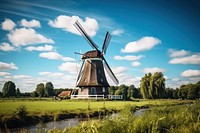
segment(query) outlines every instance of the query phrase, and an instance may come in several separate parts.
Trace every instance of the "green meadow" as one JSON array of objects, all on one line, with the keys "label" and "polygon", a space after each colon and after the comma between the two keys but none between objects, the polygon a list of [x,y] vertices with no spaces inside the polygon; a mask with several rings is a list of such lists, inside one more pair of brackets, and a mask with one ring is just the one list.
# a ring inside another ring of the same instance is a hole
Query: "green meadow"
[{"label": "green meadow", "polygon": [[[69,100],[55,101],[51,99],[0,99],[0,117],[1,115],[0,124],[1,128],[17,128],[30,125],[52,121],[57,121],[69,118],[77,118],[75,117],[84,118],[91,118],[99,116],[104,116],[110,114],[114,112],[122,112],[126,111],[123,120],[126,120],[122,124],[124,127],[131,125],[123,125],[127,121],[131,122],[133,120],[128,118],[132,118],[129,112],[130,108],[135,110],[142,108],[150,108],[150,109],[154,108],[160,111],[161,107],[165,107],[165,109],[177,110],[179,109],[175,107],[184,107],[196,103],[196,101],[192,100],[144,100],[138,99],[131,101],[107,101],[85,100]],[[80,130],[80,132],[91,132],[89,131],[83,131],[82,127],[79,126],[74,129],[75,131]],[[86,128],[91,128],[90,122],[92,121],[88,121],[85,126],[90,126]],[[114,127],[111,122],[106,124]],[[98,129],[100,132],[104,132],[104,130]],[[74,131],[70,129],[66,129],[70,131],[68,132]],[[200,116],[198,113],[197,115],[198,119]],[[60,130],[57,132],[66,132]],[[157,114],[155,112],[155,120]],[[141,118],[140,122],[144,121]],[[106,125],[100,125],[103,127]],[[109,120],[104,122],[109,122]],[[145,121],[148,122],[148,119]],[[173,112],[169,112],[169,114]],[[185,116],[188,114],[184,114]],[[115,129],[110,129],[113,130]]]},{"label": "green meadow", "polygon": [[0,114],[3,115],[9,115],[13,113],[17,108],[18,107],[24,105],[29,113],[36,113],[34,114],[41,113],[52,113],[60,111],[68,111],[77,112],[88,109],[88,107],[93,110],[97,110],[103,108],[110,109],[114,109],[119,110],[123,108],[124,108],[125,105],[131,105],[140,107],[143,106],[160,105],[164,105],[182,104],[187,102],[191,102],[192,101],[188,101],[168,100],[146,100],[126,101],[95,101],[91,100],[77,101],[72,100],[54,101],[49,99],[41,100],[26,100],[14,99],[12,100],[0,100]]}]

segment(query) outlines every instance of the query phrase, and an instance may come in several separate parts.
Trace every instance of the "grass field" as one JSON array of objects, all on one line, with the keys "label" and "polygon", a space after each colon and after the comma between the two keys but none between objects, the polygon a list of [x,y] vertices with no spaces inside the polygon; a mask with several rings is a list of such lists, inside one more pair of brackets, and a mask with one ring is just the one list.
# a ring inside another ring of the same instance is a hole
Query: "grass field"
[{"label": "grass field", "polygon": [[138,108],[143,107],[141,108],[152,107],[159,107],[166,106],[168,107],[176,105],[180,105],[190,103],[195,101],[175,100],[146,100],[124,101],[108,101],[76,100],[72,100],[54,101],[51,99],[1,99],[0,102],[0,117],[1,115],[0,123],[0,127],[3,128],[11,128],[22,127],[26,125],[31,125],[36,124],[40,122],[44,122],[61,120],[69,118],[76,118],[74,117],[87,118],[104,116],[106,115],[117,111],[127,109],[130,107]]},{"label": "grass field", "polygon": [[13,113],[16,109],[18,107],[22,105],[23,105],[28,109],[26,110],[30,113],[38,114],[36,113],[52,113],[60,111],[66,111],[79,112],[82,110],[87,110],[88,108],[88,103],[91,109],[97,110],[103,108],[104,106],[105,105],[105,108],[110,109],[115,109],[119,110],[123,108],[124,106],[128,104],[138,106],[154,105],[173,104],[180,104],[184,102],[190,102],[192,101],[188,101],[168,100],[140,100],[139,102],[131,101],[105,101],[105,103],[104,105],[104,101],[92,101],[88,102],[87,100],[85,101],[77,101],[65,100],[61,101],[45,100],[40,101],[38,100],[35,101],[31,100],[23,100],[17,99],[19,100],[14,99],[16,100],[0,100],[0,115],[9,115]]}]

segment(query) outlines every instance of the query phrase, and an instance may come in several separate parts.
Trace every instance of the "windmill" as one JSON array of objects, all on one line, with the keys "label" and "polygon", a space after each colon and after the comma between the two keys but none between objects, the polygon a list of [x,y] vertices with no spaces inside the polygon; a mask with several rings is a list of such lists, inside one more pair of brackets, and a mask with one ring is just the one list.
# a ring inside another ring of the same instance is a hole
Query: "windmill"
[{"label": "windmill", "polygon": [[103,55],[107,54],[106,53],[111,37],[111,35],[107,31],[103,44],[101,52],[98,48],[98,47],[89,36],[78,21],[77,20],[74,24],[74,25],[81,34],[86,40],[93,49],[95,49],[96,50],[89,51],[83,54],[82,55],[82,61],[83,61],[78,75],[77,82],[76,86],[80,88],[78,91],[78,95],[107,95],[108,93],[108,89],[109,85],[105,75],[104,68],[115,84],[118,85],[119,81],[118,80],[112,71]]}]

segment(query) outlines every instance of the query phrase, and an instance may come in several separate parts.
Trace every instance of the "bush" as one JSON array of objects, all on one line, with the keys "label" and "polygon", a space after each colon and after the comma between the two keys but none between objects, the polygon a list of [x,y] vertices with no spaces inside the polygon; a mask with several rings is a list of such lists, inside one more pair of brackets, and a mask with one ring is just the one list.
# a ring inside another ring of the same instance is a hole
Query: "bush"
[{"label": "bush", "polygon": [[22,105],[20,106],[15,110],[17,111],[13,113],[20,118],[20,119],[25,120],[25,119],[27,116],[28,112],[26,106]]}]

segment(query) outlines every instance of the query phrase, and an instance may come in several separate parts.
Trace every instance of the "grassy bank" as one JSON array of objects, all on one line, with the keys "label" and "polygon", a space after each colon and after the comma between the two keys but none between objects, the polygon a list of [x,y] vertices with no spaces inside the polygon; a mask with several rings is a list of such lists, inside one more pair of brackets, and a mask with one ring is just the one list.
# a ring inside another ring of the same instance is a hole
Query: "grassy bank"
[{"label": "grassy bank", "polygon": [[[159,106],[168,105],[172,106],[173,105],[183,104],[191,102],[191,101],[166,100],[148,100],[126,101],[86,101],[76,101],[70,100],[66,101],[55,101],[48,99],[44,100],[22,99],[10,99],[6,100],[1,100],[0,103],[1,108],[0,110],[0,114],[1,118],[0,123],[1,127],[5,127],[5,125],[9,128],[18,127],[26,125],[35,124],[41,122],[45,122],[65,119],[70,118],[79,117],[83,118],[84,117],[93,117],[101,115],[103,115],[121,110],[126,106],[134,106],[138,108],[143,107]],[[25,107],[20,109],[19,107]]]},{"label": "grassy bank", "polygon": [[164,106],[160,107],[154,107],[150,108],[150,110],[145,112],[142,116],[134,116],[132,112],[130,111],[133,111],[135,107],[129,108],[131,107],[126,107],[126,108],[118,118],[112,119],[109,118],[102,121],[98,120],[93,120],[81,123],[79,126],[73,128],[69,128],[64,130],[54,129],[49,131],[49,133],[53,132],[74,133],[79,133],[83,132],[90,133],[161,133],[199,133],[200,129],[200,103],[194,103],[196,104],[188,105]]}]

